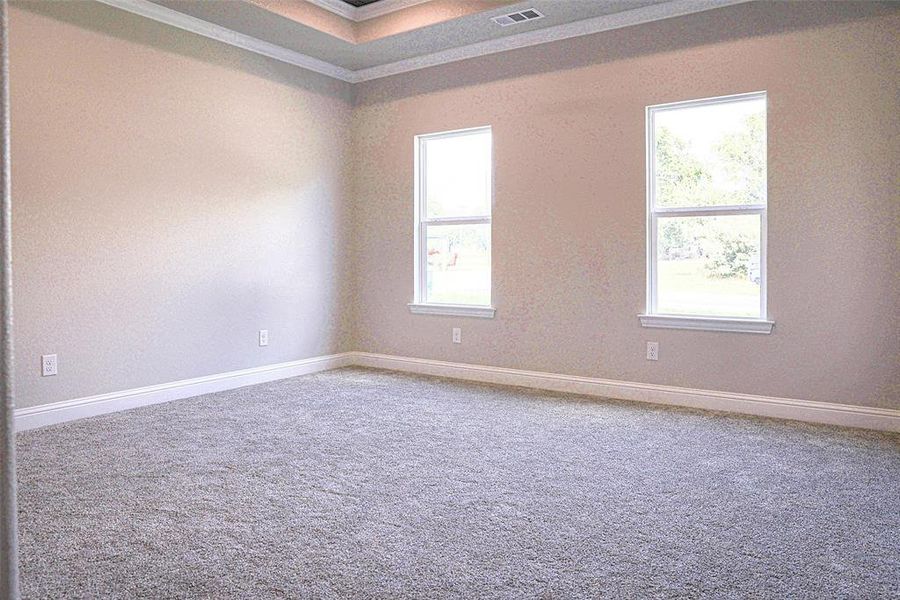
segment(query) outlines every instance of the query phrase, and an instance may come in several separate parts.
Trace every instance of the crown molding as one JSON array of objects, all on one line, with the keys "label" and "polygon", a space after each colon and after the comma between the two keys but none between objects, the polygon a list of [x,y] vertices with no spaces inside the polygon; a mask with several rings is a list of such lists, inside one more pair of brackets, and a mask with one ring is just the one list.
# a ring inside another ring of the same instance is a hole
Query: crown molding
[{"label": "crown molding", "polygon": [[357,83],[477,57],[626,27],[748,2],[752,0],[673,0],[665,3],[647,6],[560,25],[548,27],[449,49],[430,54],[354,71],[351,82]]},{"label": "crown molding", "polygon": [[431,0],[381,0],[373,4],[360,7],[355,7],[346,3],[342,0],[306,0],[312,4],[355,22],[360,22],[382,16],[430,1]]},{"label": "crown molding", "polygon": [[355,17],[357,8],[344,2],[341,0],[306,0],[307,2],[352,21],[357,21],[359,20]]},{"label": "crown molding", "polygon": [[[101,3],[299,67],[349,83],[359,83],[426,68],[477,57],[641,24],[753,1],[749,0],[676,0],[555,26],[530,31],[449,49],[425,55],[354,71],[223,27],[176,11],[147,0],[96,0]],[[381,0],[385,5],[384,14],[428,1],[424,0]],[[320,6],[326,4],[343,5],[342,0],[308,0]],[[355,11],[360,9],[346,5]]]},{"label": "crown molding", "polygon": [[223,27],[173,10],[146,0],[97,0],[98,2],[187,31],[265,56],[346,82],[353,81],[353,71],[330,63]]},{"label": "crown molding", "polygon": [[363,21],[379,17],[424,3],[431,1],[429,0],[381,0],[375,3],[355,8],[355,16],[357,21]]}]

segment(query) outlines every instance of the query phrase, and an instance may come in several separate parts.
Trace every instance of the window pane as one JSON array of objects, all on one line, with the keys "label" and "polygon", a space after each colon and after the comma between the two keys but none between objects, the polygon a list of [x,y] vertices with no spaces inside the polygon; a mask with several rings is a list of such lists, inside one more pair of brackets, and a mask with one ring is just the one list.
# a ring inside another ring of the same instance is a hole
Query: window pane
[{"label": "window pane", "polygon": [[491,249],[490,224],[477,224],[475,225],[427,225],[426,302],[453,304],[491,305]]},{"label": "window pane", "polygon": [[766,202],[766,103],[764,97],[702,106],[658,110],[653,113],[655,149],[655,205],[661,207],[761,204]]},{"label": "window pane", "polygon": [[760,215],[731,216],[659,218],[657,245],[657,314],[748,317],[760,318]]},{"label": "window pane", "polygon": [[491,215],[491,134],[488,130],[474,133],[428,139],[424,143],[425,177],[424,188],[427,218]]}]

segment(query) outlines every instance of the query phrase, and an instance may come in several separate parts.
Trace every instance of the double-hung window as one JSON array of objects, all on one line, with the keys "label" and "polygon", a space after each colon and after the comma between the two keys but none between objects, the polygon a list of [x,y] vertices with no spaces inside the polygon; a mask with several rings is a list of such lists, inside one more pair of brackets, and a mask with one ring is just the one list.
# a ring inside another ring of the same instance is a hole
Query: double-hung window
[{"label": "double-hung window", "polygon": [[766,93],[762,92],[647,107],[646,116],[648,161],[647,262],[647,308],[641,319],[643,326],[769,333],[773,323],[767,320],[766,293],[766,226],[767,212]]},{"label": "double-hung window", "polygon": [[495,312],[491,304],[491,221],[493,189],[492,182],[492,135],[490,126],[470,129],[417,136],[415,142],[415,263],[414,301],[409,305],[412,312],[422,314],[443,314],[491,318]]}]

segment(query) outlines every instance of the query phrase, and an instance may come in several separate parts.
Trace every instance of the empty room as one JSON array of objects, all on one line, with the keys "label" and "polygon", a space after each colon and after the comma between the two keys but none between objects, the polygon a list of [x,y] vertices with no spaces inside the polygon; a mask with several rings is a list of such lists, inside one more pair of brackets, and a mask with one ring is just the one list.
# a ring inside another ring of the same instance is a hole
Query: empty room
[{"label": "empty room", "polygon": [[715,0],[0,0],[1,361],[0,366],[0,599],[389,599],[900,598],[900,2]]}]

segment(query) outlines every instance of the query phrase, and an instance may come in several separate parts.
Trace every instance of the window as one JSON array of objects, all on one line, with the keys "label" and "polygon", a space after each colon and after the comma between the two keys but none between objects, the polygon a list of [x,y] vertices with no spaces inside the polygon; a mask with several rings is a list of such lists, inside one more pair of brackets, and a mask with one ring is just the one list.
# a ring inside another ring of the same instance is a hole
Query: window
[{"label": "window", "polygon": [[495,311],[491,306],[491,227],[492,195],[492,136],[490,126],[451,132],[417,136],[415,142],[415,298],[410,308],[413,313],[492,317]]},{"label": "window", "polygon": [[767,203],[766,96],[764,92],[647,107],[648,164],[648,256],[647,311],[640,319],[645,326],[769,333],[773,324],[766,320],[766,221]]}]

